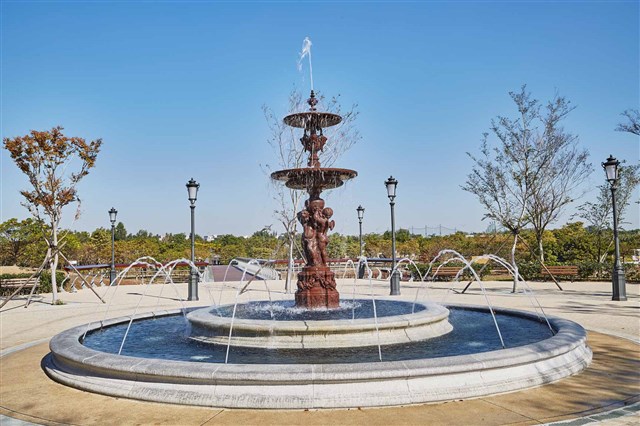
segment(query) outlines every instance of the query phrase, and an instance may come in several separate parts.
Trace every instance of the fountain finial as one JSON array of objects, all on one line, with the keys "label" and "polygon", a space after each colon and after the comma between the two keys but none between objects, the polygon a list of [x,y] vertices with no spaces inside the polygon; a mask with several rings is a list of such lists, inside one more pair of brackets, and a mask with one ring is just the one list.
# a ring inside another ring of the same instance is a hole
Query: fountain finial
[{"label": "fountain finial", "polygon": [[315,106],[318,104],[318,100],[316,99],[314,90],[312,89],[310,94],[310,98],[307,101],[307,102],[310,106],[310,111],[316,111],[316,110]]}]

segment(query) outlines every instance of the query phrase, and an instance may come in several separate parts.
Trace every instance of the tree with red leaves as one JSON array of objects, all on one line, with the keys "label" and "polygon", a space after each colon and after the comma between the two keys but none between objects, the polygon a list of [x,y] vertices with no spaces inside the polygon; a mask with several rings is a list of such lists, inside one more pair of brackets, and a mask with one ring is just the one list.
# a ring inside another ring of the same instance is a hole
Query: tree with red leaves
[{"label": "tree with red leaves", "polygon": [[[4,146],[9,152],[12,159],[18,167],[28,178],[33,189],[20,191],[25,199],[23,204],[40,223],[46,223],[49,227],[43,227],[43,235],[48,244],[47,258],[50,262],[53,297],[52,303],[57,303],[57,294],[56,271],[59,259],[59,244],[62,240],[59,236],[59,227],[62,217],[63,207],[77,202],[76,219],[80,215],[80,202],[76,188],[81,179],[93,168],[102,143],[101,138],[87,143],[84,138],[64,136],[62,127],[55,127],[48,131],[31,131],[28,135],[3,139]],[[79,163],[79,171],[69,172],[68,167]]]}]

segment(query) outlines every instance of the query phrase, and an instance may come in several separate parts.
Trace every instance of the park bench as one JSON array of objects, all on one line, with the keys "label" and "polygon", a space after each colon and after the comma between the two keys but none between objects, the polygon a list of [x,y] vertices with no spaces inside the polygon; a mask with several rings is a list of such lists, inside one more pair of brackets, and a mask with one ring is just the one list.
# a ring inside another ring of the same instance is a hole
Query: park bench
[{"label": "park bench", "polygon": [[[371,267],[372,273],[372,278],[380,280],[386,280],[390,278],[391,268],[374,266]],[[398,273],[400,274],[400,281],[411,281],[412,276],[410,272],[406,270],[402,269],[398,269]]]},{"label": "park bench", "polygon": [[445,266],[438,268],[434,266],[431,272],[433,280],[440,278],[449,278],[454,277],[458,275],[462,268],[455,266]]},{"label": "park bench", "polygon": [[504,275],[509,276],[511,275],[508,269],[504,267],[498,266],[500,267],[491,267],[490,271],[490,275],[498,276],[502,276]]},{"label": "park bench", "polygon": [[36,288],[39,284],[39,279],[35,278],[11,278],[7,279],[0,279],[0,294],[5,295],[11,294],[19,288],[24,285],[21,292],[30,292],[35,285]]},{"label": "park bench", "polygon": [[542,276],[549,276],[549,273],[556,277],[561,276],[566,277],[570,277],[572,283],[574,278],[578,276],[578,267],[574,265],[563,265],[561,266],[547,266],[547,270],[542,266],[540,272]]}]

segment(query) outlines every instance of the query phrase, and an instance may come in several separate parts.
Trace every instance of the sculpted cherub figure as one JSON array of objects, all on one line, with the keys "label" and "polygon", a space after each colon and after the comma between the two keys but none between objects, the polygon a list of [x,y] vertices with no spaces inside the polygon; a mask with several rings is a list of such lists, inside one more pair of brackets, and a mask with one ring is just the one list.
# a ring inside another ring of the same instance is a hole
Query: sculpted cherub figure
[{"label": "sculpted cherub figure", "polygon": [[333,230],[335,225],[335,221],[329,219],[333,216],[333,211],[331,208],[327,207],[318,213],[316,221],[318,224],[317,229],[317,233],[316,237],[318,241],[318,247],[320,252],[322,264],[326,266],[328,259],[327,251],[327,247],[329,240],[327,234],[328,230]]}]

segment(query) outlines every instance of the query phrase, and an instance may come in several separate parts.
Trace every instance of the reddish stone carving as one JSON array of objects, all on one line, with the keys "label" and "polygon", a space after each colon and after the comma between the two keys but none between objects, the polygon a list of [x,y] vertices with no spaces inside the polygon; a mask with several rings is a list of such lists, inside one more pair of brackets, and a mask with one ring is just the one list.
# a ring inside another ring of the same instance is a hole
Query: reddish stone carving
[{"label": "reddish stone carving", "polygon": [[327,264],[328,231],[334,229],[333,210],[326,206],[320,195],[323,190],[341,186],[345,181],[358,175],[355,171],[346,169],[322,168],[318,155],[323,149],[327,139],[322,133],[322,128],[338,124],[342,118],[335,114],[314,111],[317,100],[313,91],[309,100],[310,111],[286,116],[284,122],[290,126],[304,128],[304,134],[300,140],[305,150],[309,152],[308,168],[283,170],[272,173],[271,178],[285,181],[287,187],[295,189],[305,189],[311,196],[305,203],[305,208],[296,215],[303,227],[302,244],[306,265],[298,275],[297,290],[295,297],[296,306],[308,308],[335,308],[339,306],[339,294],[336,288],[335,276]]}]

